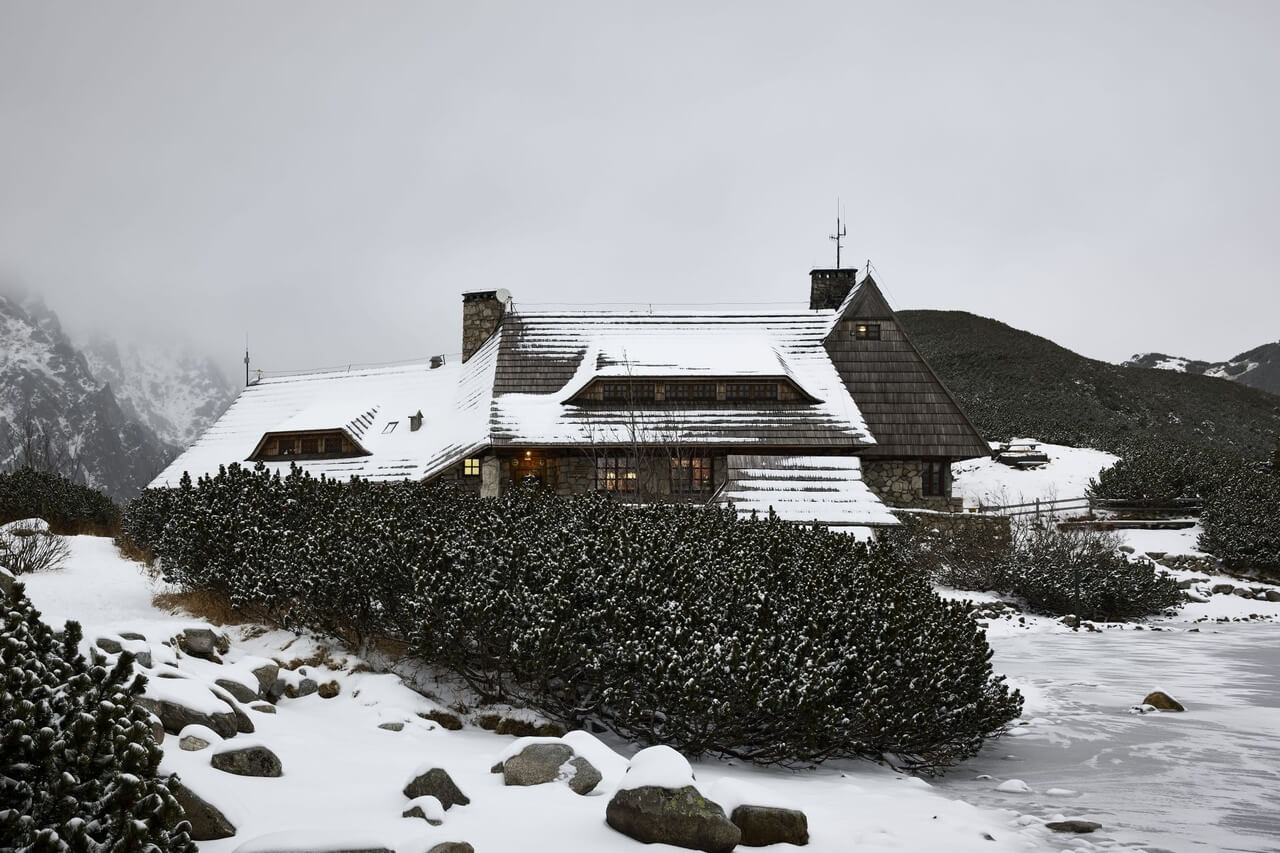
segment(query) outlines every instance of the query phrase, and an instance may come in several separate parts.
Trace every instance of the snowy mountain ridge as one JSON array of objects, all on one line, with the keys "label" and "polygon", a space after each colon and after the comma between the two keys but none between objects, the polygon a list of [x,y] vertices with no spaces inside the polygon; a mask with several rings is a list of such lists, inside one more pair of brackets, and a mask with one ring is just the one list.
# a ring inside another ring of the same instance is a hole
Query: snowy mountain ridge
[{"label": "snowy mountain ridge", "polygon": [[80,478],[119,501],[132,497],[183,447],[219,415],[235,394],[228,379],[207,360],[189,356],[174,357],[146,344],[132,344],[122,349],[111,343],[95,342],[88,356],[64,331],[55,313],[37,300],[23,300],[0,294],[0,470],[29,463]]},{"label": "snowy mountain ridge", "polygon": [[223,411],[234,397],[237,389],[210,358],[187,352],[176,353],[151,342],[132,342],[123,345],[103,337],[96,337],[83,348],[91,372],[101,383],[111,386],[125,414],[151,428],[162,441],[180,448],[190,445]]},{"label": "snowy mountain ridge", "polygon": [[1280,395],[1280,341],[1259,346],[1225,361],[1213,362],[1189,359],[1156,352],[1140,353],[1123,362],[1123,366],[1160,369],[1224,379]]}]

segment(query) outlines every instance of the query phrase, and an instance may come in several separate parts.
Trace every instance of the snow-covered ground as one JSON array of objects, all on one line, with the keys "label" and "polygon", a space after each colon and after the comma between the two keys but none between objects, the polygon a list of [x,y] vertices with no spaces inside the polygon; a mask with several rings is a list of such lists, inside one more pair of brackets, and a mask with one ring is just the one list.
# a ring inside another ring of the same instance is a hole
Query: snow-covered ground
[{"label": "snow-covered ground", "polygon": [[1083,497],[1090,480],[1103,469],[1115,463],[1117,457],[1103,451],[1041,443],[1038,448],[1049,456],[1049,463],[1036,469],[1020,470],[999,463],[988,457],[952,464],[953,496],[964,498],[965,507],[1012,505],[1037,501],[1064,500]]}]

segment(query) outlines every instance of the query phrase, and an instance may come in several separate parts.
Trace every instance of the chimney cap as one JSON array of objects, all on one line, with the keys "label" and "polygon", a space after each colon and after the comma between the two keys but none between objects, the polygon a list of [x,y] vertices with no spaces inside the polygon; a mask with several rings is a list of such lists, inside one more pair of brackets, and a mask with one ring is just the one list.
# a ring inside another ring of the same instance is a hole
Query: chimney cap
[{"label": "chimney cap", "polygon": [[504,304],[510,301],[511,297],[510,291],[503,288],[493,290],[465,292],[462,295],[464,302],[493,300]]}]

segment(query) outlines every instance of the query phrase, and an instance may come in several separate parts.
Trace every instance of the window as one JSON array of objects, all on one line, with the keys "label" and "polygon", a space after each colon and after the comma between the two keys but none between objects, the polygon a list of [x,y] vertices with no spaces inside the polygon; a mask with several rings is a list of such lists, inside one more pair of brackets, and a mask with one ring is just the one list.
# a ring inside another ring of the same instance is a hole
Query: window
[{"label": "window", "polygon": [[339,454],[342,450],[342,442],[340,437],[335,435],[326,435],[323,440],[323,452],[326,454]]},{"label": "window", "polygon": [[949,464],[946,460],[925,460],[922,475],[922,495],[927,496],[949,496],[950,485],[949,480],[950,469]]},{"label": "window", "polygon": [[603,401],[628,403],[635,402],[652,402],[655,397],[655,382],[606,381],[601,383],[601,393]]},{"label": "window", "polygon": [[396,428],[398,424],[398,421],[389,421],[384,427],[382,434],[389,434],[393,432]]},{"label": "window", "polygon": [[717,397],[716,382],[666,382],[665,387],[665,400],[670,401],[715,401]]},{"label": "window", "polygon": [[629,493],[636,491],[637,473],[633,460],[623,457],[603,457],[596,460],[596,489],[602,491],[608,491]]},{"label": "window", "polygon": [[294,438],[279,438],[276,443],[276,455],[283,456],[296,454],[296,444]]},{"label": "window", "polygon": [[319,438],[312,436],[304,437],[300,440],[301,450],[301,454],[306,455],[314,455],[318,453],[319,449]]},{"label": "window", "polygon": [[778,400],[778,387],[776,382],[731,382],[726,384],[726,401]]},{"label": "window", "polygon": [[671,482],[673,494],[690,494],[707,492],[711,489],[713,481],[712,466],[710,457],[695,457],[686,459],[671,458]]},{"label": "window", "polygon": [[464,476],[480,476],[480,459],[476,457],[465,458],[463,465],[463,472]]},{"label": "window", "polygon": [[855,339],[860,340],[881,340],[880,323],[872,323],[860,322],[855,325]]},{"label": "window", "polygon": [[353,440],[344,438],[344,434],[338,430],[329,430],[300,433],[294,432],[284,434],[266,433],[253,454],[249,457],[249,461],[269,460],[277,460],[283,457],[300,457],[306,459],[341,458],[369,455]]}]

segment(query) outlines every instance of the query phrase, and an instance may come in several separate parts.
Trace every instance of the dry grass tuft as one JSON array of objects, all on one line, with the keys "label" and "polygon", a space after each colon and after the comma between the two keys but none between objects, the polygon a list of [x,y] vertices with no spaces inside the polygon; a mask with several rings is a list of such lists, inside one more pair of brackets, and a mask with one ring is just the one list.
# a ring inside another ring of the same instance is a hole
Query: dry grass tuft
[{"label": "dry grass tuft", "polygon": [[168,612],[183,611],[193,616],[218,626],[246,624],[259,621],[233,607],[226,596],[206,590],[191,590],[179,592],[163,593],[155,595],[152,600],[153,605]]}]

